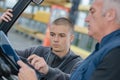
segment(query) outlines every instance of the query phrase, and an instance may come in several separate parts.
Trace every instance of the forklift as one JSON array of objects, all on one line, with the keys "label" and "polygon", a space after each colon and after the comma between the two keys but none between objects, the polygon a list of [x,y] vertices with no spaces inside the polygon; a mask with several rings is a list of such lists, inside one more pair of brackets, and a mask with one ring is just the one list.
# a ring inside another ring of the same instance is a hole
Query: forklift
[{"label": "forklift", "polygon": [[[18,1],[12,9],[13,10],[12,14],[13,14],[12,20],[9,22],[7,22],[3,21],[0,25],[0,80],[18,80],[17,75],[20,67],[17,65],[17,61],[19,60],[23,60],[23,62],[27,63],[27,60],[20,57],[19,57],[12,47],[7,36],[8,31],[9,31],[12,26],[22,13],[32,1],[33,3],[37,4],[41,4],[44,0],[18,0]],[[31,67],[33,66],[28,65]]]}]

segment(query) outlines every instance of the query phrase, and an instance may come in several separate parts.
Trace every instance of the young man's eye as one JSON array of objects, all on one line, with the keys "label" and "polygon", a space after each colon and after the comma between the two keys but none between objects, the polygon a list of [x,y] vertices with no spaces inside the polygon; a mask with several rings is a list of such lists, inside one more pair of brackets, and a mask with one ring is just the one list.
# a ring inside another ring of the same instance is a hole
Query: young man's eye
[{"label": "young man's eye", "polygon": [[51,35],[52,37],[56,35],[52,33],[50,33],[50,37]]},{"label": "young man's eye", "polygon": [[65,34],[60,34],[59,36],[61,37],[65,37]]}]

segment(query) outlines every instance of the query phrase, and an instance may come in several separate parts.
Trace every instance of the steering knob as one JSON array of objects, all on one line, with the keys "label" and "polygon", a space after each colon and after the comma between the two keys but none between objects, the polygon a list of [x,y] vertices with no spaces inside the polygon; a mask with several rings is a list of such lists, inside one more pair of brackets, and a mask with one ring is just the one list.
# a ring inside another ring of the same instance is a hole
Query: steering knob
[{"label": "steering knob", "polygon": [[3,63],[1,63],[0,66],[0,71],[1,71],[3,76],[5,77],[9,77],[11,73],[11,69],[8,67],[9,66]]},{"label": "steering knob", "polygon": [[[0,77],[0,79],[2,75],[3,76],[8,80],[18,80],[18,77],[14,75],[11,75],[11,70],[7,64],[3,63],[1,64],[0,65],[0,72],[1,70],[0,74],[1,72]],[[3,80],[3,79],[2,78],[2,80]]]},{"label": "steering knob", "polygon": [[0,58],[0,64],[1,62],[0,67],[0,76],[9,77],[11,73],[11,70],[8,65],[4,62],[3,58]]}]

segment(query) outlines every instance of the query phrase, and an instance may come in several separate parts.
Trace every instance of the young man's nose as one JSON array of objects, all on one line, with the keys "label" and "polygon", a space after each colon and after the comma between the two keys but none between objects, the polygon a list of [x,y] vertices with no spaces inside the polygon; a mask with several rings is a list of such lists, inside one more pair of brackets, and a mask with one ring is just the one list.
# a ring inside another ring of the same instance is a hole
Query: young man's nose
[{"label": "young man's nose", "polygon": [[59,41],[59,36],[55,35],[57,36],[54,36],[54,41]]}]

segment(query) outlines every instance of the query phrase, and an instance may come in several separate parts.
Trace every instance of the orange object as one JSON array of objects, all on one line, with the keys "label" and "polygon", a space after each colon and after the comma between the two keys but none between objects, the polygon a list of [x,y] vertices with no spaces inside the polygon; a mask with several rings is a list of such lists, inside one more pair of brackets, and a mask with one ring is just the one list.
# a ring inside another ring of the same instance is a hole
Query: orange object
[{"label": "orange object", "polygon": [[46,31],[45,37],[43,42],[43,46],[50,46],[50,33],[49,26]]}]

